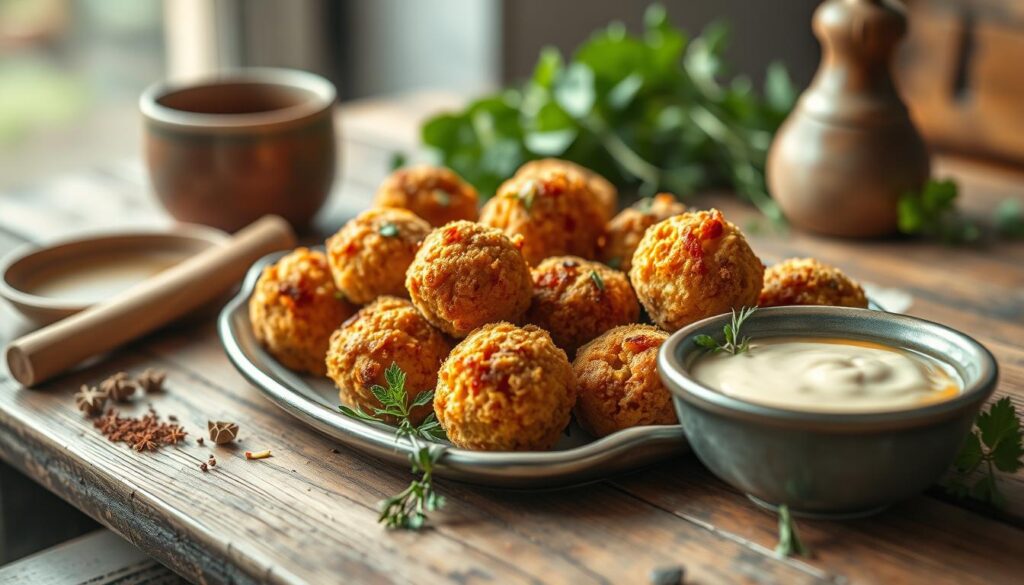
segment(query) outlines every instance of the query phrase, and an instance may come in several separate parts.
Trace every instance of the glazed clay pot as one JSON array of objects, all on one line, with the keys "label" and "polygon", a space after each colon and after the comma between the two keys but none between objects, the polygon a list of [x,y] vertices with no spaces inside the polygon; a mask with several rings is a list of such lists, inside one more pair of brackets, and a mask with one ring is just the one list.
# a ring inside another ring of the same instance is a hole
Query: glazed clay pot
[{"label": "glazed clay pot", "polygon": [[298,230],[306,226],[326,200],[335,175],[336,155],[333,110],[336,92],[328,80],[308,72],[282,69],[246,69],[222,74],[215,78],[182,84],[159,83],[146,90],[139,101],[144,120],[146,160],[152,185],[163,206],[177,219],[234,231],[269,213],[282,216]]},{"label": "glazed clay pot", "polygon": [[927,150],[894,86],[889,67],[893,51],[906,30],[906,19],[901,9],[883,0],[828,0],[816,10],[812,29],[823,45],[823,59],[816,76],[778,132],[769,152],[766,171],[769,189],[791,223],[806,230],[845,237],[869,237],[893,234],[898,228],[898,200],[903,193],[920,189],[929,176],[929,160]]}]

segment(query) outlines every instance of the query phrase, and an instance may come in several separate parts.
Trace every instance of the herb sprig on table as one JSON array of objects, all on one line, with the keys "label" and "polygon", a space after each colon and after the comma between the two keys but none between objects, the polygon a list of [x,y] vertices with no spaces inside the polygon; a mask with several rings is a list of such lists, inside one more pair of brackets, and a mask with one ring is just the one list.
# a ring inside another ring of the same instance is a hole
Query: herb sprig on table
[{"label": "herb sprig on table", "polygon": [[775,550],[776,555],[780,557],[787,557],[796,555],[807,557],[811,556],[810,550],[802,541],[791,513],[787,505],[780,505],[778,508],[778,515],[779,541]]},{"label": "herb sprig on table", "polygon": [[762,98],[747,77],[730,77],[723,56],[730,36],[725,24],[713,24],[692,40],[683,30],[672,26],[663,7],[653,4],[645,13],[643,34],[631,35],[621,23],[613,23],[579,46],[568,62],[555,48],[543,49],[531,78],[520,88],[510,89],[480,98],[461,111],[430,118],[421,129],[422,142],[436,154],[439,162],[454,169],[488,196],[525,161],[543,157],[557,157],[576,162],[603,175],[621,188],[637,189],[642,197],[668,190],[682,196],[712,185],[728,185],[771,217],[782,218],[765,188],[764,165],[772,136],[793,105],[797,94],[784,67],[776,63],[767,68]]},{"label": "herb sprig on table", "polygon": [[[1022,441],[1024,437],[1016,410],[1007,396],[994,403],[977,417],[975,425],[954,462],[953,469],[944,486],[949,493],[958,497],[969,497],[996,508],[1003,508],[1006,503],[998,488],[996,470],[1011,474],[1024,467],[1024,445]],[[976,472],[980,472],[981,476],[976,478]]]},{"label": "herb sprig on table", "polygon": [[973,244],[982,242],[986,237],[1007,239],[1024,238],[1024,208],[1018,201],[1009,199],[1002,201],[995,210],[989,222],[975,220],[963,214],[956,205],[959,194],[958,184],[951,179],[939,180],[928,180],[920,192],[909,192],[900,197],[898,211],[899,231],[905,234],[932,238],[948,244]]},{"label": "herb sprig on table", "polygon": [[738,313],[733,308],[731,323],[724,326],[723,331],[724,341],[720,342],[709,335],[699,335],[694,338],[695,344],[709,351],[716,352],[724,352],[734,355],[749,351],[750,338],[746,336],[741,336],[742,325],[756,311],[757,307],[742,307]]},{"label": "herb sprig on table", "polygon": [[436,443],[423,445],[419,439],[430,441],[443,440],[446,434],[432,412],[420,425],[414,425],[409,419],[412,409],[432,403],[434,391],[423,391],[407,404],[406,375],[396,363],[392,363],[385,371],[386,386],[374,385],[370,390],[382,405],[371,414],[358,407],[338,406],[342,413],[352,418],[368,422],[388,423],[383,417],[389,417],[398,421],[395,430],[396,441],[405,438],[411,442],[414,450],[409,456],[412,472],[420,476],[401,492],[380,502],[380,514],[378,520],[388,528],[420,530],[428,518],[426,513],[442,508],[445,503],[444,497],[436,492],[432,483],[435,466],[445,450],[444,446]]}]

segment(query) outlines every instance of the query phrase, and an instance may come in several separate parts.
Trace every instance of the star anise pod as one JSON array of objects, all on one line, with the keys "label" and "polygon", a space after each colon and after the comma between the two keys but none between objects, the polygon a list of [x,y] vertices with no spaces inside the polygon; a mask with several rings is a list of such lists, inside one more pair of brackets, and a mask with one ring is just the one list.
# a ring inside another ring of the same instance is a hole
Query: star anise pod
[{"label": "star anise pod", "polygon": [[163,391],[163,384],[166,378],[166,372],[156,370],[148,367],[141,375],[136,378],[137,385],[147,394],[152,393]]},{"label": "star anise pod", "polygon": [[119,402],[126,402],[136,392],[136,385],[130,380],[125,372],[118,372],[101,382],[100,389],[107,393],[108,397],[113,400]]},{"label": "star anise pod", "polygon": [[155,451],[158,447],[158,443],[154,440],[152,435],[147,433],[139,437],[137,437],[133,445],[134,449],[139,452],[148,451]]},{"label": "star anise pod", "polygon": [[224,444],[233,441],[237,436],[239,429],[238,425],[234,423],[221,421],[208,421],[208,428],[210,440],[217,444]]},{"label": "star anise pod", "polygon": [[80,390],[75,395],[75,399],[77,406],[82,412],[88,416],[93,416],[101,413],[108,398],[106,393],[99,389],[85,385],[82,385]]},{"label": "star anise pod", "polygon": [[180,425],[167,425],[162,436],[163,442],[167,444],[176,444],[183,441],[187,434]]}]

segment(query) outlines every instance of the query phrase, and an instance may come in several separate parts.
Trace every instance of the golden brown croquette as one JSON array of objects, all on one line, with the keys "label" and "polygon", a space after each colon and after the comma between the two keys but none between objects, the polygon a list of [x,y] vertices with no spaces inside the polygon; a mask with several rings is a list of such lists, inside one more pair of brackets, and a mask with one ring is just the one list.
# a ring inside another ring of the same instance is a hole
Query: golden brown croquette
[{"label": "golden brown croquette", "polygon": [[394,171],[379,187],[375,196],[375,206],[380,207],[389,207],[406,209],[428,222],[431,226],[438,227],[453,221],[460,220],[476,221],[478,217],[478,195],[476,189],[449,168],[426,165],[418,165]]},{"label": "golden brown croquette", "polygon": [[269,352],[288,368],[323,376],[326,372],[324,358],[332,332],[356,310],[340,297],[331,276],[325,254],[302,247],[295,250],[264,269],[257,282],[249,302],[249,316],[255,336]]},{"label": "golden brown croquette", "polygon": [[[370,413],[381,405],[370,389],[375,385],[386,386],[384,371],[394,362],[406,375],[405,389],[411,402],[419,393],[434,389],[439,368],[451,348],[449,341],[420,315],[408,300],[385,296],[361,309],[332,335],[326,359],[327,372],[338,388],[342,402]],[[432,407],[428,404],[413,411],[411,419],[416,425],[430,413]]]},{"label": "golden brown croquette", "polygon": [[466,221],[458,221],[436,229],[426,238],[407,272],[406,286],[415,305],[428,321],[454,337],[463,337],[481,325],[503,320],[514,321],[520,318],[530,304],[532,285],[529,269],[520,251],[512,241],[498,230]]},{"label": "golden brown croquette", "polygon": [[405,287],[405,273],[415,254],[419,244],[432,229],[427,222],[404,209],[380,208],[365,211],[347,223],[327,241],[327,253],[335,284],[344,296],[350,301],[357,304],[366,304],[383,295],[408,297]]},{"label": "golden brown croquette", "polygon": [[578,424],[593,436],[602,437],[619,430],[640,425],[665,425],[678,423],[670,394],[661,381],[657,371],[657,356],[660,345],[668,338],[668,334],[651,326],[632,324],[612,329],[580,349],[572,366],[577,379],[578,397],[574,411]]},{"label": "golden brown croquette", "polygon": [[610,266],[628,273],[632,265],[632,257],[643,235],[649,227],[672,216],[686,212],[686,206],[676,200],[674,195],[667,193],[660,193],[654,197],[642,199],[632,206],[623,210],[609,222],[601,247],[601,260]]},{"label": "golden brown croquette", "polygon": [[453,444],[467,449],[499,451],[546,450],[555,445],[570,420],[570,413],[576,398],[575,380],[571,366],[564,352],[555,346],[547,332],[530,325],[521,328],[507,323],[494,323],[476,330],[454,348],[440,369],[434,401],[434,409],[438,419]]},{"label": "golden brown croquette", "polygon": [[671,217],[649,228],[645,233],[633,257],[630,278],[638,298],[653,321],[661,328],[670,332],[703,318],[747,306],[754,306],[762,289],[764,268],[737,227],[726,220],[718,210],[691,212]]},{"label": "golden brown croquette", "polygon": [[570,356],[574,356],[579,347],[613,327],[636,322],[639,316],[639,305],[626,275],[599,263],[572,256],[560,256],[546,259],[531,270],[533,278],[533,300],[524,320],[548,331],[557,346],[563,349]]},{"label": "golden brown croquette", "polygon": [[508,236],[522,235],[522,254],[532,267],[548,256],[573,255],[589,259],[596,259],[598,242],[603,233],[606,217],[581,175],[557,170],[547,170],[527,175],[518,175],[502,184],[497,193],[482,209],[479,223],[500,229]]},{"label": "golden brown croquette", "polygon": [[764,285],[760,295],[759,305],[764,307],[790,305],[828,305],[867,308],[868,302],[862,287],[838,269],[811,258],[791,258],[769,268],[765,272]]},{"label": "golden brown croquette", "polygon": [[594,196],[606,218],[614,216],[618,209],[618,192],[615,186],[603,176],[592,170],[570,161],[553,158],[546,158],[527,162],[517,170],[516,175],[521,176],[527,176],[541,173],[548,170],[560,170],[567,173],[576,173],[582,176],[586,182],[590,192]]}]

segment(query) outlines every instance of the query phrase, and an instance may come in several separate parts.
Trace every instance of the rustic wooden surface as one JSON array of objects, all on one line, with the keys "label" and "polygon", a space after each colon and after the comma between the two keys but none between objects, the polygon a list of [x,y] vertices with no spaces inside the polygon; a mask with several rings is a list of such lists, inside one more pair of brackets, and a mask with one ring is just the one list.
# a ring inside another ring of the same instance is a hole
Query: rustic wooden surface
[{"label": "rustic wooden surface", "polygon": [[[815,552],[813,559],[775,558],[776,519],[712,476],[690,455],[639,472],[571,490],[539,493],[505,492],[446,482],[439,487],[450,503],[424,534],[385,531],[376,524],[375,502],[405,487],[410,473],[337,444],[304,427],[266,400],[231,368],[214,333],[215,307],[37,389],[26,390],[0,371],[0,457],[187,578],[199,583],[644,583],[653,568],[682,564],[691,583],[771,582],[992,583],[1017,581],[1024,572],[1024,474],[1003,478],[1001,485],[1011,504],[1006,514],[990,514],[930,492],[872,518],[850,522],[800,521],[805,539]],[[812,255],[840,266],[859,279],[909,291],[915,300],[908,312],[954,326],[978,338],[994,351],[1004,372],[997,393],[1024,407],[1024,244],[984,249],[959,249],[912,241],[853,242],[768,232],[750,236],[754,247],[767,262],[793,255]],[[140,167],[135,162],[118,162],[83,176],[60,178],[0,195],[0,251],[84,228],[167,222],[148,194]],[[323,234],[335,230],[345,216],[365,205],[396,149],[412,149],[420,117],[449,102],[437,96],[419,96],[350,105],[342,111],[342,181],[317,226]],[[150,402],[161,415],[176,415],[192,435],[184,446],[141,455],[104,440],[73,406],[72,390],[120,370],[138,372],[149,366],[168,370],[168,392],[139,400],[128,412],[142,413]],[[1006,196],[1019,196],[1021,177],[945,161],[939,170],[962,180],[968,209],[981,213]],[[240,444],[228,448],[196,445],[208,419],[228,419],[241,424]],[[694,204],[719,206],[741,226],[757,219],[754,213],[729,197],[711,195]],[[0,308],[0,343],[28,330],[30,326],[5,305]],[[245,461],[243,450],[272,449],[270,460]],[[197,467],[213,452],[219,464],[206,474]]]}]

